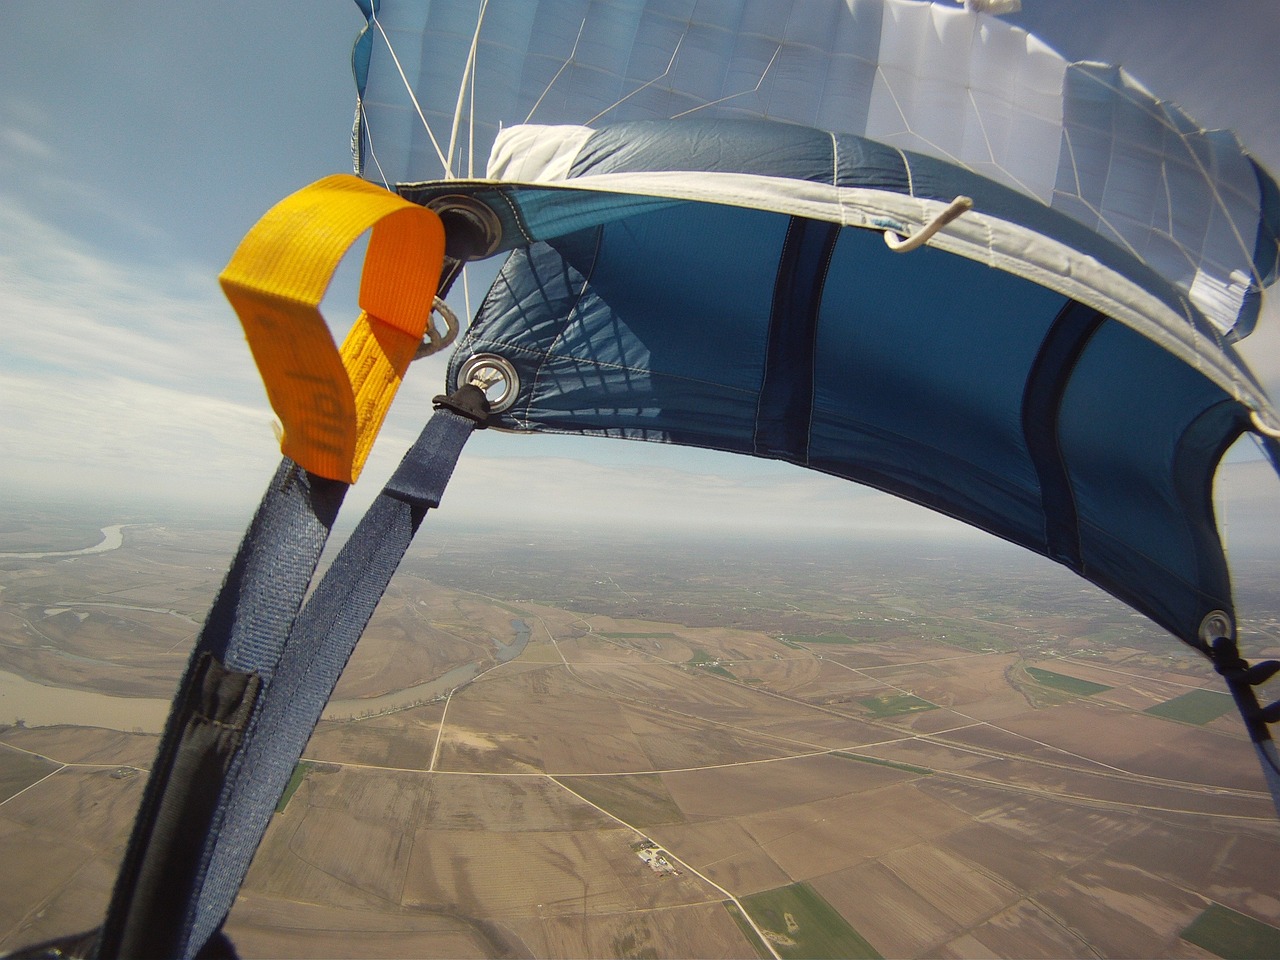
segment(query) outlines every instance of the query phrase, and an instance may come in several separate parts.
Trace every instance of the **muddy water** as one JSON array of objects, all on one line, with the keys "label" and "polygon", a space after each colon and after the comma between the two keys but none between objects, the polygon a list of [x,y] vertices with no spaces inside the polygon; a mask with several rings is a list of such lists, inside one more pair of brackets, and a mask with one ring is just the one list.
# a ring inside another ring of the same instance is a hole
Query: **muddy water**
[{"label": "muddy water", "polygon": [[0,552],[0,558],[11,559],[40,559],[54,557],[69,557],[102,553],[117,549],[122,546],[123,540],[122,529],[129,524],[119,524],[100,528],[104,539],[96,545],[80,549],[68,551],[36,552],[25,553],[19,552]]},{"label": "muddy water", "polygon": [[[346,719],[390,712],[444,697],[452,690],[472,681],[481,671],[482,662],[473,662],[454,668],[436,679],[378,697],[331,701],[322,715],[324,719]],[[528,644],[533,630],[524,620],[510,620],[513,636],[507,644],[493,637],[495,655],[499,662],[507,662],[519,656]]]},{"label": "muddy water", "polygon": [[129,732],[161,733],[170,706],[169,701],[159,699],[115,697],[89,691],[43,685],[11,673],[0,671],[0,723],[10,723],[20,719],[28,726],[42,726],[62,724],[101,727]]},{"label": "muddy water", "polygon": [[480,672],[479,663],[469,663],[451,670],[436,679],[398,691],[376,697],[330,701],[321,717],[330,720],[355,718],[387,713],[444,697],[452,690],[474,679]]}]

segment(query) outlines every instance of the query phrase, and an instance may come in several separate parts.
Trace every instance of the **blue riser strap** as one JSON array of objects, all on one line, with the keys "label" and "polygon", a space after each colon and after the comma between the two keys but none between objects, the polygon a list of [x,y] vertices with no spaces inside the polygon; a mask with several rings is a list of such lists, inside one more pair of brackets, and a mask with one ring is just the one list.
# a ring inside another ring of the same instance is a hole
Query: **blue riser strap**
[{"label": "blue riser strap", "polygon": [[248,529],[203,628],[174,701],[117,880],[98,946],[98,957],[173,955],[182,932],[182,908],[197,879],[201,837],[217,814],[215,803],[225,770],[235,766],[243,736],[251,720],[259,690],[273,675],[348,486],[312,475],[286,458],[279,466]]},{"label": "blue riser strap", "polygon": [[301,604],[348,486],[311,475],[286,459],[272,480],[204,626],[171,713],[96,951],[98,958],[142,956],[194,957],[220,929],[286,784],[356,644],[428,508],[437,506],[464,443],[478,419],[440,408],[435,414],[299,614]]},{"label": "blue riser strap", "polygon": [[211,854],[200,895],[193,905],[192,928],[183,953],[192,955],[222,926],[277,804],[349,658],[427,510],[437,505],[463,446],[477,423],[447,409],[438,410],[344,547],[299,616],[260,709],[247,734],[242,763],[225,785],[220,806],[223,816],[209,839]]}]

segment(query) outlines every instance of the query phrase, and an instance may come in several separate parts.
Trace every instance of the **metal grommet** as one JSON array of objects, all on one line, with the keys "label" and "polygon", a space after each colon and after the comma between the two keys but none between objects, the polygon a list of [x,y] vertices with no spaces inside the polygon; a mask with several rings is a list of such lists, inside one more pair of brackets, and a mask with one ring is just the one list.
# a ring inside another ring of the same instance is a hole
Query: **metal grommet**
[{"label": "metal grommet", "polygon": [[1235,636],[1234,624],[1230,615],[1223,610],[1216,610],[1207,614],[1203,619],[1199,628],[1199,638],[1208,645],[1212,646],[1215,640],[1221,639],[1234,640]]},{"label": "metal grommet", "polygon": [[502,238],[503,230],[500,218],[488,205],[467,194],[450,194],[432,198],[425,206],[439,216],[445,229],[447,255],[459,260],[473,260],[487,258],[498,249]]},{"label": "metal grommet", "polygon": [[[465,361],[460,368],[457,381],[457,387],[469,384],[475,385],[485,392],[490,408],[490,412],[494,414],[504,411],[514,405],[519,388],[519,377],[513,365],[503,357],[493,354],[476,354]],[[497,396],[490,395],[490,390],[501,382],[502,390]]]}]

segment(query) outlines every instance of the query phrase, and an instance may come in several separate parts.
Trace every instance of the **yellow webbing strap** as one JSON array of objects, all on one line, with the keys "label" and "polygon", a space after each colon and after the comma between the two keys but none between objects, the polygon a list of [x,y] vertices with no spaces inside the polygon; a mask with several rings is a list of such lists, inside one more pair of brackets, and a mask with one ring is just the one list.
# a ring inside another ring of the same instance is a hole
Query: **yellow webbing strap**
[{"label": "yellow webbing strap", "polygon": [[[350,484],[358,477],[404,374],[420,344],[431,313],[443,263],[444,233],[436,214],[351,175],[335,175],[318,181],[277,203],[247,234],[218,279],[240,320],[272,406],[284,426],[282,453],[313,473]],[[358,299],[362,312],[338,352],[318,306],[337,265],[351,244],[372,226]]]}]

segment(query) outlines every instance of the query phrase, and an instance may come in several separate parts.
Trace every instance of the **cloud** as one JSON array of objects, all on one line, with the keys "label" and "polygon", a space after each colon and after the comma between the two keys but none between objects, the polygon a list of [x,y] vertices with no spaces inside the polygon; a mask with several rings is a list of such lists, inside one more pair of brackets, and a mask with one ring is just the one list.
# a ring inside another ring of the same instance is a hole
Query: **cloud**
[{"label": "cloud", "polygon": [[53,155],[53,150],[49,145],[28,131],[11,126],[0,127],[0,151],[8,152],[22,156],[26,161],[44,161],[50,159]]},{"label": "cloud", "polygon": [[1227,463],[1220,468],[1215,484],[1215,505],[1219,528],[1224,543],[1230,552],[1252,553],[1262,551],[1275,555],[1280,551],[1280,480],[1269,461],[1255,460],[1246,462]]},{"label": "cloud", "polygon": [[24,128],[37,128],[43,131],[50,127],[50,115],[37,104],[34,98],[10,91],[0,95],[0,113],[10,118],[12,122],[20,125]]},{"label": "cloud", "polygon": [[685,469],[675,464],[679,456],[655,449],[649,465],[642,469],[574,458],[526,456],[497,457],[465,451],[441,507],[442,516],[476,522],[504,522],[516,527],[557,523],[573,528],[641,528],[657,533],[776,533],[888,535],[983,536],[968,527],[920,507],[853,483],[782,464],[772,464],[736,476]]},{"label": "cloud", "polygon": [[55,225],[23,202],[0,193],[0,233],[21,240],[0,248],[0,310],[6,318],[0,365],[0,390],[5,408],[0,437],[8,480],[28,491],[93,500],[112,499],[240,502],[258,495],[238,490],[241,479],[258,488],[274,463],[271,414],[237,321],[210,272],[180,260],[161,267],[122,262],[130,250],[103,250]]},{"label": "cloud", "polygon": [[170,269],[122,265],[7,198],[0,208],[0,233],[22,239],[0,252],[0,302],[7,317],[5,366],[46,367],[72,374],[112,371],[162,381],[189,376],[197,369],[208,371],[242,365],[247,352],[239,328],[213,277],[204,275],[198,284],[192,281],[197,271],[179,264]]},{"label": "cloud", "polygon": [[11,483],[24,492],[94,502],[175,503],[215,505],[220,509],[251,506],[278,457],[268,413],[259,408],[115,375],[60,382],[53,388],[46,377],[0,373],[0,393],[6,397],[6,416],[0,423],[0,449],[6,450],[5,471]]},{"label": "cloud", "polygon": [[[113,248],[59,226],[38,204],[39,197],[18,197],[0,187],[0,234],[22,240],[0,248],[0,311],[6,318],[0,364],[0,390],[6,413],[0,432],[6,477],[27,491],[70,496],[215,504],[248,511],[280,456],[272,429],[273,416],[238,321],[219,288],[214,270],[175,256],[147,263],[133,248]],[[376,451],[370,473],[390,473],[431,412],[430,398],[443,388],[445,358],[437,357],[416,363]],[[358,257],[341,266],[322,307],[339,340],[357,312]],[[370,499],[382,482],[367,481],[358,488]]]}]

